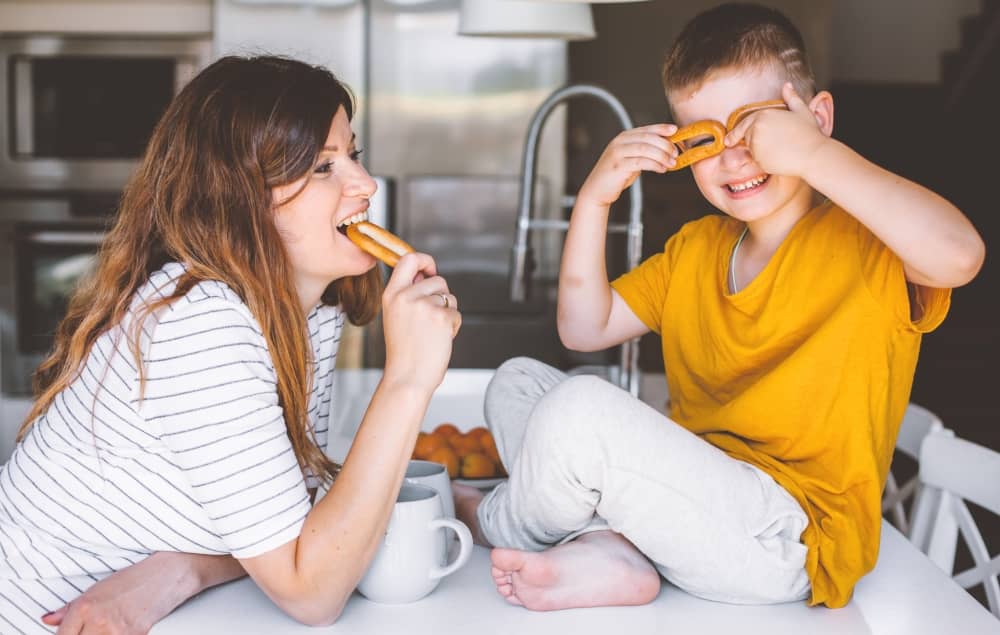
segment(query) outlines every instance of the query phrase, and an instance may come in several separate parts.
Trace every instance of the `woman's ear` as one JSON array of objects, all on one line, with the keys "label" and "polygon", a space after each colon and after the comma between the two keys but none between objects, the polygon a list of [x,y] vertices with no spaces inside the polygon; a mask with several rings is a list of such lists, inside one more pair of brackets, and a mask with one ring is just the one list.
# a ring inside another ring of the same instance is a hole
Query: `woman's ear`
[{"label": "woman's ear", "polygon": [[826,137],[832,135],[834,120],[834,104],[832,95],[827,91],[819,91],[810,101],[808,107],[813,114],[820,129]]}]

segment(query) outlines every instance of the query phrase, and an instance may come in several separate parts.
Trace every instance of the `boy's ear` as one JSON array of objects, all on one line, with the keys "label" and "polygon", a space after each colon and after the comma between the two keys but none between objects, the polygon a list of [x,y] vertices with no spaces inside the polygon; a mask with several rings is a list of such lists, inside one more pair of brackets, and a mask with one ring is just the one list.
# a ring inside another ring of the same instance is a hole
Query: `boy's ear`
[{"label": "boy's ear", "polygon": [[824,90],[816,94],[810,101],[808,105],[809,109],[813,114],[821,131],[827,136],[832,136],[834,120],[834,104],[832,94]]}]

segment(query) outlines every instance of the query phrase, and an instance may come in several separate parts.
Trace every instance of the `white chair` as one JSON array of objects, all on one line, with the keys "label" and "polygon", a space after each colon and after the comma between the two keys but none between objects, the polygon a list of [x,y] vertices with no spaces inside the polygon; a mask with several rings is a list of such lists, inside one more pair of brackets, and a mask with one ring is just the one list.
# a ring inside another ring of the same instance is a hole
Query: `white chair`
[{"label": "white chair", "polygon": [[[910,403],[905,412],[896,443],[896,450],[918,462],[922,442],[928,434],[946,431],[941,421],[936,415],[925,408],[916,404]],[[916,474],[900,487],[891,471],[888,476],[882,499],[882,513],[891,512],[891,523],[905,535],[910,535],[910,519],[906,513],[905,502],[912,498],[911,511],[916,507],[916,500],[921,494],[921,485]]]},{"label": "white chair", "polygon": [[[965,502],[970,501],[995,514],[1000,515],[1000,453],[974,443],[943,434],[931,434],[926,437],[921,448],[919,477],[925,491],[912,515],[911,541],[923,551],[961,586],[967,589],[983,583],[990,611],[1000,619],[1000,585],[997,578],[1000,573],[1000,556],[991,558],[976,523]],[[959,535],[964,540],[975,564],[966,571],[954,573],[954,557]]]}]

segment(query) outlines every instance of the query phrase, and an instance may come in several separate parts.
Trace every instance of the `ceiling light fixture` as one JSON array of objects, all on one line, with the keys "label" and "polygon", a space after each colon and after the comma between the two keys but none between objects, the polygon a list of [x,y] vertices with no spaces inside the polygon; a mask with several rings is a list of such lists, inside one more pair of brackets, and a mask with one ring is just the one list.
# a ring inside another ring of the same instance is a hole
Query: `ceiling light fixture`
[{"label": "ceiling light fixture", "polygon": [[593,39],[595,35],[591,8],[585,4],[549,3],[530,0],[461,0],[459,34],[471,36],[546,38],[569,40]]}]

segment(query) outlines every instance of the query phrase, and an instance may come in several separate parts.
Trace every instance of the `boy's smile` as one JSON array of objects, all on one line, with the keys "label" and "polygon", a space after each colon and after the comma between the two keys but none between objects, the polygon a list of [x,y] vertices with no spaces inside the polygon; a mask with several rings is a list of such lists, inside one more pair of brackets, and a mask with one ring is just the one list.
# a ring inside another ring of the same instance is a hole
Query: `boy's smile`
[{"label": "boy's smile", "polygon": [[[794,201],[792,208],[806,211],[811,197],[810,189],[800,178],[784,175],[771,175],[761,169],[746,146],[741,144],[726,149],[718,155],[693,164],[691,168],[697,185],[707,200],[720,210],[733,217],[749,223],[769,217]],[[732,112],[747,104],[780,98],[785,75],[775,67],[766,67],[758,70],[734,69],[714,72],[700,85],[672,93],[669,97],[678,126],[683,126],[704,119],[726,122]]]}]

